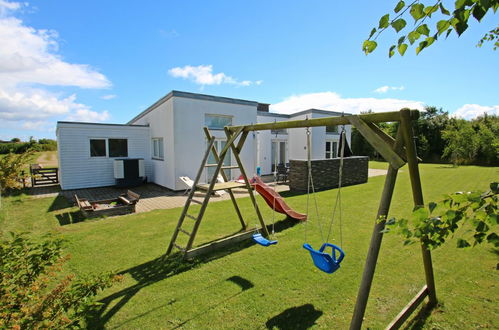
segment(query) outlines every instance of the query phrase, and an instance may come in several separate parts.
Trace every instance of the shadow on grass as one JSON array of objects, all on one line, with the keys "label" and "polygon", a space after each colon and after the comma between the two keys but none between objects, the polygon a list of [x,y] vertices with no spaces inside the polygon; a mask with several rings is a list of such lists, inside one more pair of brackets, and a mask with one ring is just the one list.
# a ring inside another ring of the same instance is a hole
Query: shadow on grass
[{"label": "shadow on grass", "polygon": [[318,318],[322,316],[323,312],[315,309],[315,307],[311,304],[306,304],[301,306],[289,308],[277,315],[268,320],[265,325],[267,329],[307,329],[315,325]]},{"label": "shadow on grass", "polygon": [[[250,246],[254,245],[253,241],[247,240],[231,247],[222,250],[214,251],[212,253],[190,260],[184,260],[180,253],[168,256],[164,255],[145,263],[120,272],[120,275],[130,274],[138,283],[112,294],[100,300],[100,308],[90,313],[87,319],[88,327],[94,329],[103,329],[108,321],[142,289],[157,282],[174,276],[190,270],[202,264],[224,257],[228,255],[245,249]],[[226,280],[231,281],[240,287],[242,292],[254,287],[253,283],[239,276],[232,276]],[[108,310],[107,309],[115,300],[119,300],[113,307]],[[194,317],[182,323],[182,325],[193,319]]]},{"label": "shadow on grass", "polygon": [[435,307],[430,306],[429,304],[425,304],[419,311],[404,327],[404,329],[412,329],[410,330],[422,329],[424,328],[428,319],[432,313],[433,312],[441,310],[442,305],[439,305]]},{"label": "shadow on grass", "polygon": [[53,201],[51,205],[49,206],[48,211],[49,212],[57,211],[60,210],[68,208],[75,206],[74,205],[68,201],[65,197],[59,194]]},{"label": "shadow on grass", "polygon": [[73,212],[67,212],[59,214],[56,214],[55,216],[61,226],[63,226],[73,224],[84,221],[86,219],[80,211],[75,211]]}]

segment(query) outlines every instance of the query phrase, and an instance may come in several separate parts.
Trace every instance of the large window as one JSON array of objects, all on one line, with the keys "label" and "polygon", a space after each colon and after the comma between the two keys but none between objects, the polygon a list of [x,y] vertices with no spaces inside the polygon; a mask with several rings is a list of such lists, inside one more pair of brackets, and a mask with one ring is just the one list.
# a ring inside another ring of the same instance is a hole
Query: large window
[{"label": "large window", "polygon": [[155,159],[163,160],[164,158],[163,139],[164,138],[152,138],[152,158]]},{"label": "large window", "polygon": [[128,157],[128,152],[127,139],[109,139],[108,141],[109,157]]},{"label": "large window", "polygon": [[206,126],[210,129],[222,129],[226,126],[228,126],[232,125],[232,118],[231,116],[221,115],[212,115],[206,114],[205,117],[205,126]]},{"label": "large window", "polygon": [[93,157],[128,157],[128,143],[127,139],[114,139],[97,138],[93,139],[90,139],[90,156]]},{"label": "large window", "polygon": [[105,157],[106,155],[106,140],[104,139],[90,139],[90,156],[93,157]]},{"label": "large window", "polygon": [[335,126],[326,126],[326,133],[333,134],[337,134],[338,132],[338,126],[334,125]]}]

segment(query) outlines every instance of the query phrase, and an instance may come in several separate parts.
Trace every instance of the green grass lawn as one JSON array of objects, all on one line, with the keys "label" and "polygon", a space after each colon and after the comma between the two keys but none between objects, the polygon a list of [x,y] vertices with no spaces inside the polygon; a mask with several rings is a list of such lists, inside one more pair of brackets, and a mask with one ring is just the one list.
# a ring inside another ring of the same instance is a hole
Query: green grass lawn
[{"label": "green grass lawn", "polygon": [[[189,264],[180,264],[175,260],[162,257],[182,209],[161,210],[126,216],[61,225],[75,216],[77,210],[61,198],[35,199],[24,195],[4,197],[0,210],[0,230],[4,233],[11,230],[30,230],[36,236],[48,232],[58,233],[68,240],[67,251],[73,256],[67,267],[77,273],[99,272],[113,270],[124,273],[124,280],[98,296],[104,303],[102,310],[89,319],[91,327],[122,328],[239,328],[301,328],[313,326],[318,328],[341,329],[348,327],[353,310],[384,179],[380,176],[371,178],[367,184],[342,188],[343,246],[347,256],[336,273],[328,275],[317,270],[304,249],[304,226],[285,220],[281,214],[276,214],[276,223],[287,228],[277,233],[278,245],[268,248],[244,243]],[[485,245],[470,249],[457,249],[453,240],[433,253],[437,293],[441,305],[428,316],[422,311],[409,325],[416,328],[499,328],[498,287],[497,252]],[[383,328],[424,285],[424,275],[419,246],[402,246],[402,239],[394,234],[385,235],[363,327]],[[499,178],[499,168],[466,166],[456,168],[446,165],[422,164],[421,171],[425,201],[438,200],[442,194],[462,190],[487,189],[488,183]],[[196,242],[200,244],[238,230],[238,220],[229,201],[210,204],[202,224]],[[396,187],[390,215],[408,216],[413,207],[407,167],[402,167]],[[331,211],[336,189],[315,194],[324,219]],[[306,208],[306,195],[283,194],[289,205],[303,213]],[[307,234],[308,242],[317,247],[321,241],[316,219],[312,218]],[[239,199],[243,214],[252,224],[256,222],[249,198]],[[272,220],[272,211],[259,199],[260,206],[268,223]],[[334,243],[339,243],[339,229],[337,220],[334,227]],[[384,163],[373,163],[373,168],[384,168]]]}]

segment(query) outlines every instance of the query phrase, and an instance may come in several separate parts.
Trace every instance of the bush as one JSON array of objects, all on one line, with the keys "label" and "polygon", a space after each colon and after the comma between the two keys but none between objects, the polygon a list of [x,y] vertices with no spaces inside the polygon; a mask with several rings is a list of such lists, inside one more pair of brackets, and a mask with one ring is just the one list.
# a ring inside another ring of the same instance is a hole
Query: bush
[{"label": "bush", "polygon": [[20,188],[19,181],[21,171],[29,164],[33,157],[34,152],[31,148],[25,152],[20,154],[10,153],[0,158],[0,192],[3,192],[12,189]]},{"label": "bush", "polygon": [[84,317],[91,309],[97,305],[93,299],[98,291],[110,286],[119,278],[112,273],[78,278],[74,275],[62,276],[61,271],[62,265],[69,258],[62,256],[63,240],[46,236],[39,242],[35,242],[25,234],[11,234],[11,238],[0,242],[0,328],[17,329],[50,328],[83,328]]}]

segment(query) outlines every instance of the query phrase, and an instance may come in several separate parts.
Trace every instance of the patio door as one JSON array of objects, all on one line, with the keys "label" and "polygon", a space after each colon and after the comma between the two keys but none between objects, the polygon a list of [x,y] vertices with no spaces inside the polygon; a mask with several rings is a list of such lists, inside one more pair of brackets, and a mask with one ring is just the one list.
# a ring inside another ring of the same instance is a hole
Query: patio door
[{"label": "patio door", "polygon": [[[216,139],[214,143],[214,145],[218,153],[224,148],[227,142],[226,139]],[[207,172],[206,170],[207,175],[206,182],[210,183],[216,168],[215,166],[210,166],[212,167],[207,167]],[[231,164],[231,150],[229,149],[225,157],[223,165],[226,166],[230,166]],[[212,152],[210,152],[207,163],[210,165],[216,165],[216,162]],[[228,179],[231,179],[231,170],[229,169],[225,169],[222,171],[224,171]]]},{"label": "patio door", "polygon": [[271,151],[271,168],[273,173],[275,170],[276,158],[277,156],[277,165],[281,164],[286,165],[288,162],[288,148],[287,141],[283,140],[272,140]]}]

